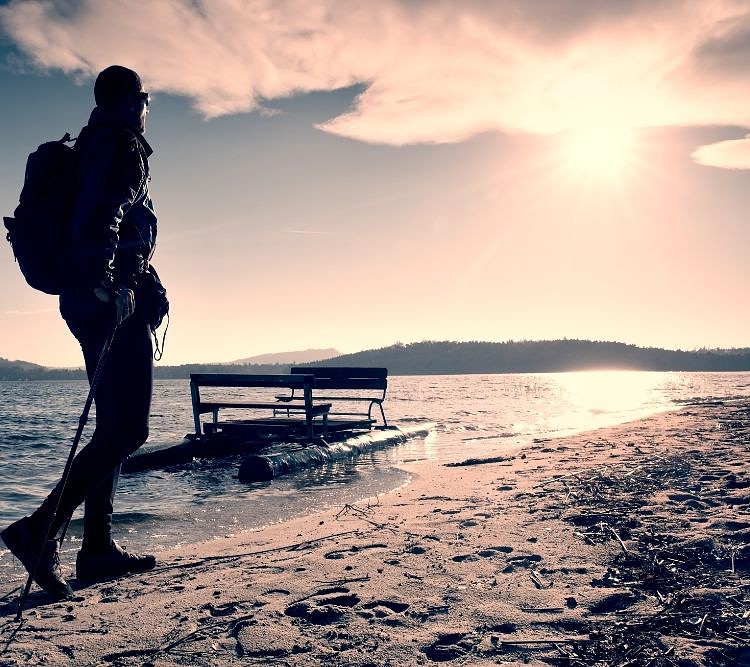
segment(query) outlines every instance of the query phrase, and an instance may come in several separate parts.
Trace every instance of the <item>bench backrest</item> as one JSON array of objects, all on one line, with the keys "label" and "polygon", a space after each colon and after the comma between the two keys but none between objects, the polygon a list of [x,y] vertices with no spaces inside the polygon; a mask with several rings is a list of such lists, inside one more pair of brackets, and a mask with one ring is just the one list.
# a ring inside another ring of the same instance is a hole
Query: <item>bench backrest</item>
[{"label": "bench backrest", "polygon": [[246,374],[224,373],[201,374],[190,374],[191,384],[201,387],[277,387],[304,388],[306,384],[310,385],[312,378],[310,373],[303,373],[262,375]]},{"label": "bench backrest", "polygon": [[190,377],[191,396],[195,428],[197,436],[201,434],[200,415],[216,409],[212,407],[208,407],[201,401],[200,392],[200,387],[225,387],[290,389],[294,392],[299,390],[304,399],[306,411],[309,417],[312,406],[312,388],[314,380],[312,374],[274,374],[270,375],[227,373],[192,373]]},{"label": "bench backrest", "polygon": [[292,374],[299,374],[312,375],[314,379],[314,389],[369,389],[386,391],[387,385],[387,378],[388,372],[387,368],[369,367],[331,367],[297,366],[291,368]]}]

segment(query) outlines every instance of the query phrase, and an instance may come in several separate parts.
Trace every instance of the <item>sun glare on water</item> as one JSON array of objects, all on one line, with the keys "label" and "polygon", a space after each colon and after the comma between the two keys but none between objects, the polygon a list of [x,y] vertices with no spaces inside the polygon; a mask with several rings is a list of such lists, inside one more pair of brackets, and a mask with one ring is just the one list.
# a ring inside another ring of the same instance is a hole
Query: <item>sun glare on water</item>
[{"label": "sun glare on water", "polygon": [[555,379],[562,398],[566,401],[569,411],[560,418],[559,428],[564,431],[568,426],[568,421],[592,429],[640,417],[667,409],[673,404],[666,396],[664,389],[666,382],[664,374],[658,373],[618,370],[608,371],[605,370],[573,372],[556,375]]},{"label": "sun glare on water", "polygon": [[636,164],[638,154],[636,133],[632,128],[620,127],[588,127],[570,130],[561,137],[561,147],[563,168],[572,180],[604,185],[617,185],[621,183]]}]

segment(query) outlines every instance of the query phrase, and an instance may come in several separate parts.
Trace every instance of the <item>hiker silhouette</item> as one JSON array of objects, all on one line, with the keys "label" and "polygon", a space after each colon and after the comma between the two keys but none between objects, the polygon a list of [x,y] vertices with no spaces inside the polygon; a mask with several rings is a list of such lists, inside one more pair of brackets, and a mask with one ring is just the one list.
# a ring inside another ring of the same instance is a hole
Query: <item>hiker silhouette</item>
[{"label": "hiker silhouette", "polygon": [[[96,79],[94,93],[96,105],[76,141],[78,185],[70,221],[70,239],[73,261],[71,285],[60,293],[60,313],[80,344],[96,407],[96,428],[89,443],[73,459],[66,484],[62,479],[36,511],[5,528],[0,537],[33,576],[35,581],[56,600],[68,597],[73,593],[60,571],[58,533],[64,533],[72,512],[85,502],[83,543],[75,564],[78,580],[92,580],[154,568],[155,557],[127,552],[112,539],[113,505],[122,461],[146,441],[152,391],[153,357],[151,335],[169,308],[166,293],[150,262],[156,242],[157,220],[148,190],[150,146],[144,136],[150,100],[136,71],[115,64],[103,70]],[[100,356],[103,362],[95,382]]]}]

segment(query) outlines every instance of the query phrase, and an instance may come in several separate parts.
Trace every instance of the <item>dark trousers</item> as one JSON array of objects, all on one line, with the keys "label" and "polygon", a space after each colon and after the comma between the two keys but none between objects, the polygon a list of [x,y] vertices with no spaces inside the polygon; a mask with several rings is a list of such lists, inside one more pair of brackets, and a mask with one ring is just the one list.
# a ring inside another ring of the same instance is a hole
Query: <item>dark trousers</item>
[{"label": "dark trousers", "polygon": [[[136,312],[117,328],[95,395],[96,427],[90,441],[75,457],[66,486],[63,490],[51,535],[55,535],[77,507],[85,501],[84,524],[84,546],[94,547],[107,545],[110,539],[114,499],[122,461],[144,443],[148,436],[148,422],[152,392],[153,363],[150,329],[139,315],[136,303]],[[60,299],[61,313],[82,347],[89,383],[93,380],[99,357],[114,324],[113,306],[98,301],[91,290],[91,294],[65,294]],[[50,510],[56,494],[60,492],[59,483],[37,512],[41,515]]]}]

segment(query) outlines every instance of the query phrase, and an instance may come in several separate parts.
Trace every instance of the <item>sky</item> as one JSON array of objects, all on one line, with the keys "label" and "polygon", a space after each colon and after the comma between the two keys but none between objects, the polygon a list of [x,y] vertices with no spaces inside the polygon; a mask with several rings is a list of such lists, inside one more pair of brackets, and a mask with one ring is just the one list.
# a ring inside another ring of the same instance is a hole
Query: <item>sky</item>
[{"label": "sky", "polygon": [[[227,361],[263,353],[329,347],[345,352],[423,340],[527,340],[583,338],[683,349],[750,346],[750,274],[746,260],[750,243],[750,0],[205,0],[13,0],[0,3],[0,123],[0,209],[9,216],[18,201],[26,157],[38,144],[80,130],[93,106],[93,80],[100,69],[116,63],[136,69],[153,97],[146,135],[153,147],[151,191],[160,220],[155,262],[173,306],[163,364]],[[81,366],[80,349],[57,312],[57,300],[25,285],[8,244],[0,243],[0,356],[55,366]]]}]

